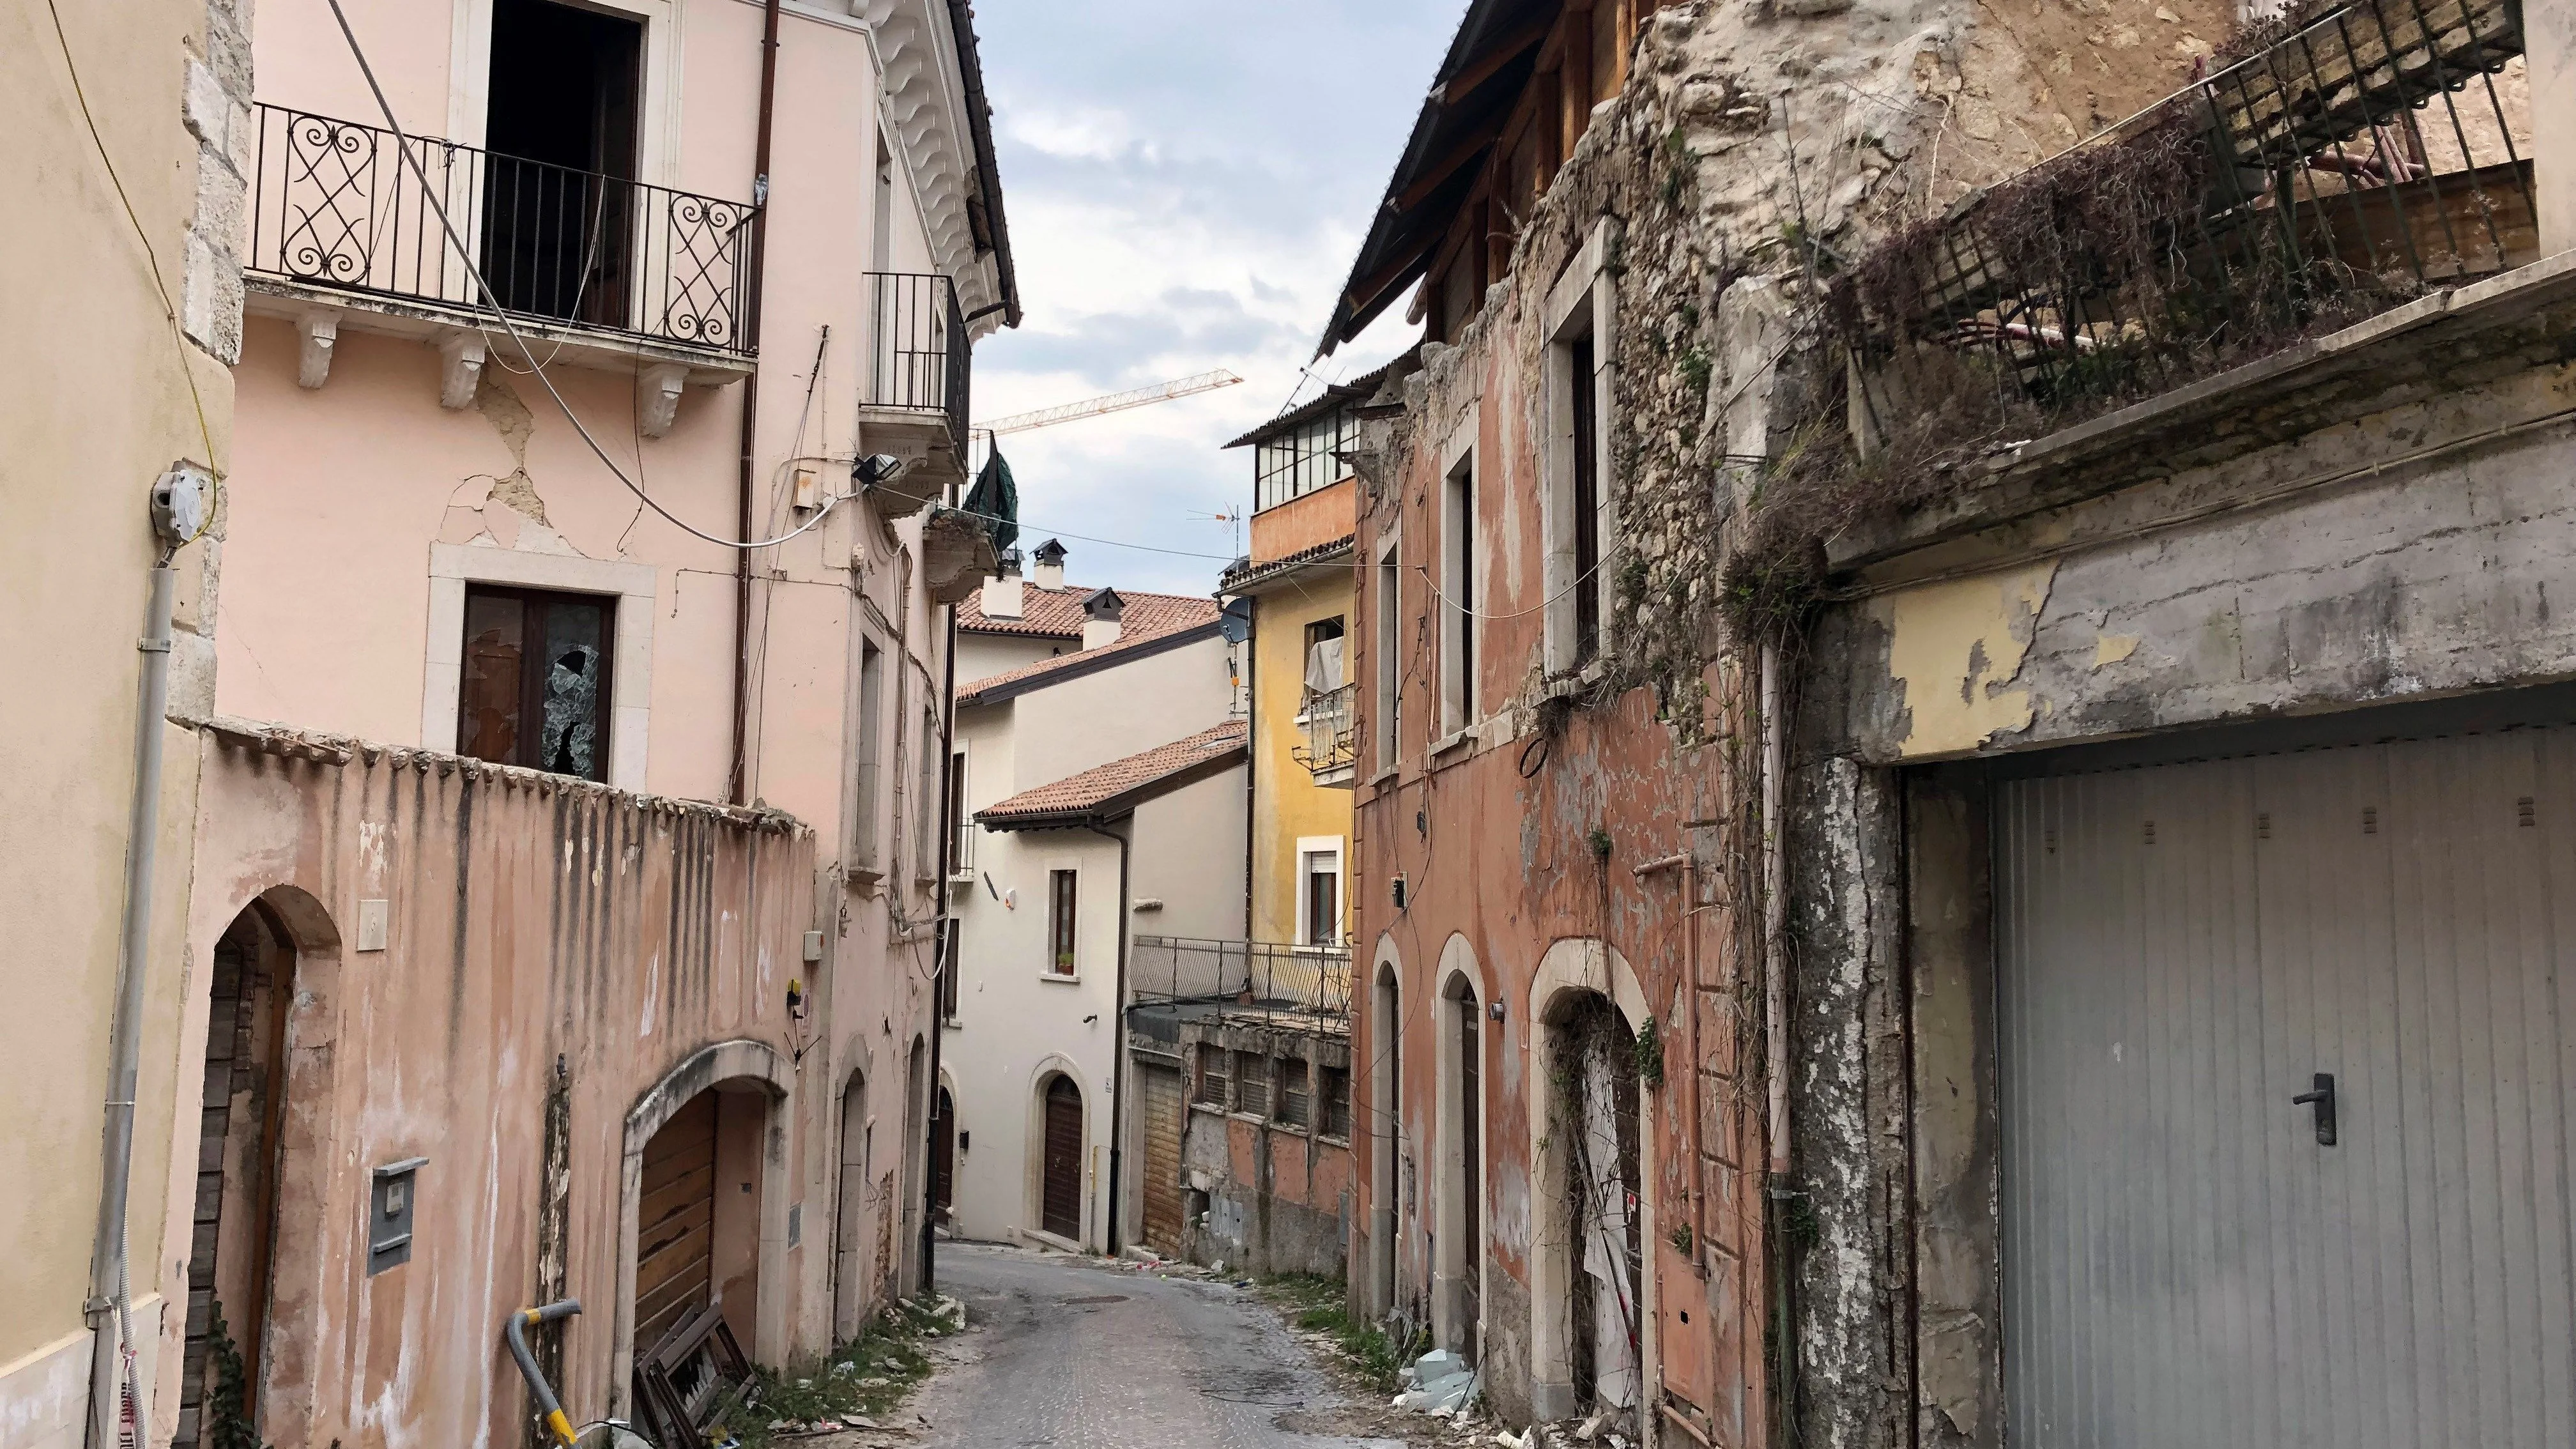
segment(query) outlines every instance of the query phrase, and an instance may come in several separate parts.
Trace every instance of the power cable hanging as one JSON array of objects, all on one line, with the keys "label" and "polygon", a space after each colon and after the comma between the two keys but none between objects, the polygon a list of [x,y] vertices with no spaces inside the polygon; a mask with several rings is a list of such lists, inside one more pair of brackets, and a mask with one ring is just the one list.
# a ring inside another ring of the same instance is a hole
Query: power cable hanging
[{"label": "power cable hanging", "polygon": [[753,542],[723,538],[693,526],[650,497],[608,454],[554,385],[545,365],[538,363],[526,338],[518,330],[450,217],[394,113],[339,0],[326,0],[387,126],[395,137],[398,154],[421,184],[427,206],[437,215],[448,242],[455,248],[489,310],[502,325],[553,402],[600,463],[645,506],[680,530],[705,542],[734,550],[754,550],[782,545],[819,525],[855,493],[834,493],[807,523],[777,537]]}]

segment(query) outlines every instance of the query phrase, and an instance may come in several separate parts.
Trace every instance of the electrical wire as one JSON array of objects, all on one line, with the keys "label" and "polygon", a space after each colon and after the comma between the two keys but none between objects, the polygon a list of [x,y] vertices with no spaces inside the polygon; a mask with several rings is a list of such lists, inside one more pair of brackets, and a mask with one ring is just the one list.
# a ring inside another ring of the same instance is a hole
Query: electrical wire
[{"label": "electrical wire", "polygon": [[[55,0],[47,0],[48,10],[82,118],[126,216],[146,254],[154,287],[161,300],[179,356],[181,373],[189,391],[206,455],[206,465],[213,476],[218,504],[224,472],[216,456],[202,397],[186,355],[186,346],[177,311],[163,279],[157,253],[129,197],[91,111]],[[216,509],[209,507],[210,520]]]},{"label": "electrical wire", "polygon": [[594,455],[624,487],[667,522],[698,539],[727,549],[750,550],[779,546],[816,527],[856,493],[833,493],[810,521],[779,537],[751,542],[724,538],[695,527],[667,509],[631,480],[572,409],[498,299],[424,171],[359,42],[339,0],[326,0],[387,126],[395,136],[398,154],[422,186],[426,205],[435,213],[450,244],[455,247],[489,310],[502,325],[554,403]]},{"label": "electrical wire", "polygon": [[1427,566],[1418,563],[1411,567],[1423,577],[1425,584],[1435,599],[1467,617],[1495,621],[1515,619],[1538,613],[1573,594],[1599,573],[1612,557],[1626,547],[1626,540],[1614,542],[1591,567],[1580,574],[1563,589],[1529,608],[1507,613],[1489,613],[1458,605],[1446,597],[1432,581]]}]

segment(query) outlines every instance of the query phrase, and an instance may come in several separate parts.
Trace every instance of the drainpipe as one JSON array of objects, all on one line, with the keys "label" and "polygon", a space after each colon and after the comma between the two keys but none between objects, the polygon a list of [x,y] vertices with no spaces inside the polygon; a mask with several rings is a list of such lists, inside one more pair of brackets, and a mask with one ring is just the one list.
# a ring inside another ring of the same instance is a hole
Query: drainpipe
[{"label": "drainpipe", "polygon": [[131,1339],[126,1228],[140,1047],[140,1028],[153,893],[176,574],[169,562],[177,547],[165,535],[166,551],[150,573],[145,629],[137,647],[142,656],[140,699],[136,721],[117,990],[111,1029],[103,1143],[103,1180],[95,1231],[91,1290],[83,1309],[93,1331],[89,1446],[99,1449],[115,1444],[119,1435],[121,1387],[131,1387],[123,1368],[122,1343]]},{"label": "drainpipe", "polygon": [[[1256,875],[1255,870],[1255,841],[1260,828],[1257,813],[1257,784],[1260,774],[1258,756],[1248,749],[1246,775],[1247,830],[1245,840],[1244,941],[1254,940]],[[1250,746],[1257,731],[1258,705],[1256,690],[1258,603],[1246,595],[1245,636],[1242,646],[1247,742]],[[1302,901],[1292,901],[1292,913],[1302,909]],[[1302,869],[1302,862],[1295,862],[1294,869]]]},{"label": "drainpipe", "polygon": [[1766,1035],[1766,1082],[1768,1101],[1769,1170],[1777,1186],[1790,1172],[1788,1069],[1789,1048],[1787,967],[1783,937],[1785,926],[1784,853],[1782,807],[1785,734],[1779,710],[1778,645],[1766,642],[1761,651],[1760,706],[1762,717],[1763,938]]},{"label": "drainpipe", "polygon": [[[947,605],[946,644],[942,691],[943,737],[947,747],[943,768],[941,865],[936,893],[932,1026],[927,1089],[929,1116],[937,1115],[938,1085],[946,1018],[941,1004],[950,975],[958,968],[950,950],[949,907],[950,878],[955,873],[956,821],[953,815],[958,795],[949,773],[954,770],[956,609]],[[934,1271],[936,1191],[934,1175],[926,1171],[922,1185],[923,1208],[919,1247],[921,1290],[931,1291]],[[956,1129],[952,1114],[944,1129],[953,1137]],[[957,1165],[951,1148],[952,1185]]]},{"label": "drainpipe", "polygon": [[1107,1231],[1105,1237],[1108,1257],[1116,1258],[1121,1250],[1119,1214],[1123,1176],[1123,1088],[1127,1050],[1127,1005],[1129,902],[1129,878],[1132,825],[1131,815],[1130,835],[1119,835],[1091,822],[1084,826],[1089,832],[1117,841],[1120,847],[1120,885],[1118,895],[1119,941],[1115,974],[1114,997],[1115,1041],[1113,1045],[1110,1166]]},{"label": "drainpipe", "polygon": [[[753,201],[762,214],[749,243],[744,335],[756,360],[759,348],[776,80],[776,66],[781,0],[766,0],[757,120]],[[750,804],[748,721],[751,660],[749,618],[752,595],[752,550],[738,547],[734,666],[732,685],[732,758],[728,794],[734,805]],[[756,366],[743,383],[739,445],[737,538],[747,543],[753,539],[754,462],[760,369]]]}]

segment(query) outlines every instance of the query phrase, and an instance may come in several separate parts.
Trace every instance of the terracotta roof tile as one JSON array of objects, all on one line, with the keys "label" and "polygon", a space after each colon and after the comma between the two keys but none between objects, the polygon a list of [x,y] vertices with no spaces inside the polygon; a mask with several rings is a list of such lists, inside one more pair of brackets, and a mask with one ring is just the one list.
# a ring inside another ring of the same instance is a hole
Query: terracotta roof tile
[{"label": "terracotta roof tile", "polygon": [[1119,798],[1194,769],[1241,754],[1247,737],[1246,721],[1231,720],[1209,730],[1024,791],[977,812],[974,819],[989,826],[1005,828],[1042,819],[1083,814]]},{"label": "terracotta roof tile", "polygon": [[[1143,647],[1185,630],[1214,626],[1221,612],[1215,600],[1163,595],[1140,595],[1127,598],[1119,640],[1098,648],[1078,650],[1045,658],[1000,674],[959,685],[956,698],[959,704],[974,704],[985,692],[1043,675],[1078,667],[1087,669],[1123,653],[1142,651]],[[1189,607],[1144,607],[1139,600],[1161,605]],[[965,623],[961,605],[960,628]]]},{"label": "terracotta roof tile", "polygon": [[[1085,622],[1084,604],[1098,589],[1091,587],[1042,588],[1026,583],[1022,590],[1023,618],[997,619],[983,614],[980,591],[957,605],[957,626],[961,633],[1007,636],[1079,639]],[[1118,591],[1126,607],[1121,621],[1125,632],[1165,632],[1213,617],[1217,606],[1210,598]]]}]

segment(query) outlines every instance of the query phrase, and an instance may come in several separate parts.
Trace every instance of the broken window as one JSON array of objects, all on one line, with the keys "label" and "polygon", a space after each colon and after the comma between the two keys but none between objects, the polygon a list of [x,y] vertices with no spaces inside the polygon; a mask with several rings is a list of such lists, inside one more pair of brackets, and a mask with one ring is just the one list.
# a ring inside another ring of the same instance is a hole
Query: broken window
[{"label": "broken window", "polygon": [[1348,1140],[1351,1134],[1350,1078],[1347,1068],[1323,1066],[1316,1069],[1317,1080],[1316,1088],[1319,1099],[1319,1130],[1322,1135]]},{"label": "broken window", "polygon": [[1068,868],[1050,871],[1050,956],[1049,969],[1053,974],[1068,976],[1076,975],[1076,936],[1077,872]]},{"label": "broken window", "polygon": [[596,780],[606,778],[610,713],[608,681],[615,601],[610,597],[471,585],[467,589],[457,751],[470,757]]},{"label": "broken window", "polygon": [[1309,1089],[1308,1065],[1302,1058],[1282,1057],[1276,1062],[1277,1082],[1275,1118],[1280,1124],[1301,1128],[1308,1126],[1311,1117]]},{"label": "broken window", "polygon": [[485,141],[483,269],[503,307],[609,327],[628,326],[629,244],[634,230],[643,25],[634,20],[548,0],[494,0]]},{"label": "broken window", "polygon": [[1258,1052],[1240,1051],[1236,1053],[1238,1095],[1236,1110],[1256,1116],[1266,1116],[1269,1110],[1270,1088],[1270,1058]]},{"label": "broken window", "polygon": [[1227,1052],[1222,1046],[1202,1042],[1197,1048],[1198,1076],[1194,1102],[1222,1109],[1227,1106],[1229,1094],[1229,1075],[1227,1071]]}]

